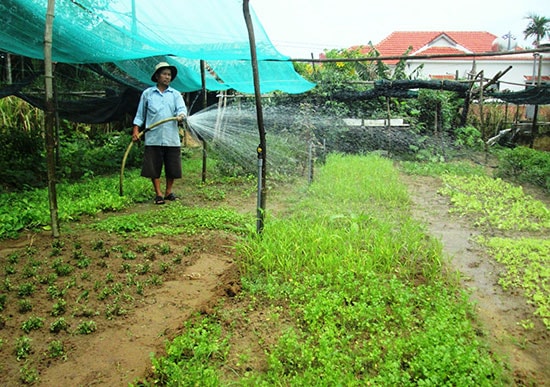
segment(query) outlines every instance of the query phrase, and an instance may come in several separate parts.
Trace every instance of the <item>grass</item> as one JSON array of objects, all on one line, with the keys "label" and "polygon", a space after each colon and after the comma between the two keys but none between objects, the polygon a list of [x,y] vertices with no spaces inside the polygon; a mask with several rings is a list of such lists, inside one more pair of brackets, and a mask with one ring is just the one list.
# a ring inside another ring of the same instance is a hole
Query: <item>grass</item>
[{"label": "grass", "polygon": [[[183,334],[167,345],[167,356],[153,357],[154,371],[151,381],[166,385],[191,385],[203,382],[205,374],[213,385],[467,385],[494,386],[508,383],[500,362],[493,357],[474,327],[474,314],[465,294],[442,271],[441,245],[426,235],[424,227],[411,218],[406,188],[399,182],[398,173],[390,161],[374,156],[366,157],[331,155],[317,174],[314,182],[293,209],[290,216],[282,218],[269,217],[262,235],[251,234],[236,246],[242,261],[243,283],[241,307],[230,311],[222,308],[213,316],[205,318],[198,316]],[[256,357],[263,353],[263,367],[255,368],[250,364],[254,356],[231,347],[231,337],[243,329],[258,332]],[[200,364],[200,373],[185,372],[187,364]],[[197,337],[197,332],[217,332],[206,343],[204,335]],[[271,340],[259,333],[269,329]],[[253,316],[271,316],[259,322]],[[211,348],[206,358],[201,348]]]}]

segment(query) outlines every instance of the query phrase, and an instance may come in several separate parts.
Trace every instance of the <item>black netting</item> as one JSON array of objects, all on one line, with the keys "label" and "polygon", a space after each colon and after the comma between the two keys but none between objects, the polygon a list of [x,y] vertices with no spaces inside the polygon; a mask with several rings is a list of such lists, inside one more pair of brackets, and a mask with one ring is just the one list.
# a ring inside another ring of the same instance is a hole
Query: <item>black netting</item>
[{"label": "black netting", "polygon": [[536,87],[530,87],[525,90],[514,92],[498,92],[488,93],[488,97],[489,96],[500,99],[507,102],[516,104],[520,104],[543,105],[550,104],[550,85],[544,84]]},{"label": "black netting", "polygon": [[[54,72],[54,96],[57,114],[60,118],[75,122],[94,124],[122,121],[129,117],[133,117],[135,113],[141,92],[146,86],[122,73],[113,65],[84,65],[56,64]],[[38,60],[20,62],[25,64],[24,68],[19,67],[19,62],[15,63],[11,72],[13,76],[11,85],[4,79],[0,85],[0,98],[15,96],[44,111],[45,105],[43,62]],[[3,74],[7,72],[5,63],[2,67]]]}]

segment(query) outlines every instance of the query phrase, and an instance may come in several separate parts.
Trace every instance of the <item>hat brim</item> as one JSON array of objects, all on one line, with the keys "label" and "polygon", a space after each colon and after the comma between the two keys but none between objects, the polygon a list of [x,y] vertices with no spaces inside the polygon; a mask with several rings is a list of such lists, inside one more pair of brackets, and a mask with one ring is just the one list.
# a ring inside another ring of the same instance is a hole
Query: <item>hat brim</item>
[{"label": "hat brim", "polygon": [[155,83],[157,83],[157,78],[156,80],[157,73],[163,69],[168,68],[171,70],[172,77],[171,78],[172,82],[177,76],[177,68],[174,66],[165,66],[158,68],[153,74],[150,79]]}]

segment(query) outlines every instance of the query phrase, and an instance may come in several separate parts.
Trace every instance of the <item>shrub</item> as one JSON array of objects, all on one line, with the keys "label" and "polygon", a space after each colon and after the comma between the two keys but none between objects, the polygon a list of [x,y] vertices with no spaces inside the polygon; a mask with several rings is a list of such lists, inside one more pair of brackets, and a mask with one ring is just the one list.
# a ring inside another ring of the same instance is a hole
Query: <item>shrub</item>
[{"label": "shrub", "polygon": [[514,179],[520,182],[527,182],[544,188],[550,192],[550,153],[536,150],[525,147],[517,147],[513,149],[507,149],[499,154],[500,161],[497,176]]},{"label": "shrub", "polygon": [[481,133],[479,130],[472,126],[467,126],[456,129],[455,134],[456,138],[455,141],[455,145],[460,146],[464,146],[470,148],[479,150],[482,149],[484,144]]},{"label": "shrub", "polygon": [[3,150],[0,153],[0,180],[2,184],[0,188],[5,191],[9,191],[26,187],[39,187],[45,185],[46,168],[42,136],[39,130],[35,129],[26,131],[15,128],[0,127],[0,148]]}]

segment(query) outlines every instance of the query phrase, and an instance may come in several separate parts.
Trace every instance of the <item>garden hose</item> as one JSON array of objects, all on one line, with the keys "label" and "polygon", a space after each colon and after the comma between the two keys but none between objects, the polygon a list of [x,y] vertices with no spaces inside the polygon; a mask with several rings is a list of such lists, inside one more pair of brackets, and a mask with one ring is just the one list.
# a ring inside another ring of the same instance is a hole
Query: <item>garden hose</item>
[{"label": "garden hose", "polygon": [[[128,146],[123,157],[121,166],[119,184],[119,195],[123,197],[123,180],[124,170],[127,158],[131,149],[133,145],[134,141],[132,140]],[[138,140],[147,132],[153,129],[158,126],[167,122],[177,120],[179,117],[170,117],[159,121],[153,124],[148,128],[138,133]]]}]

